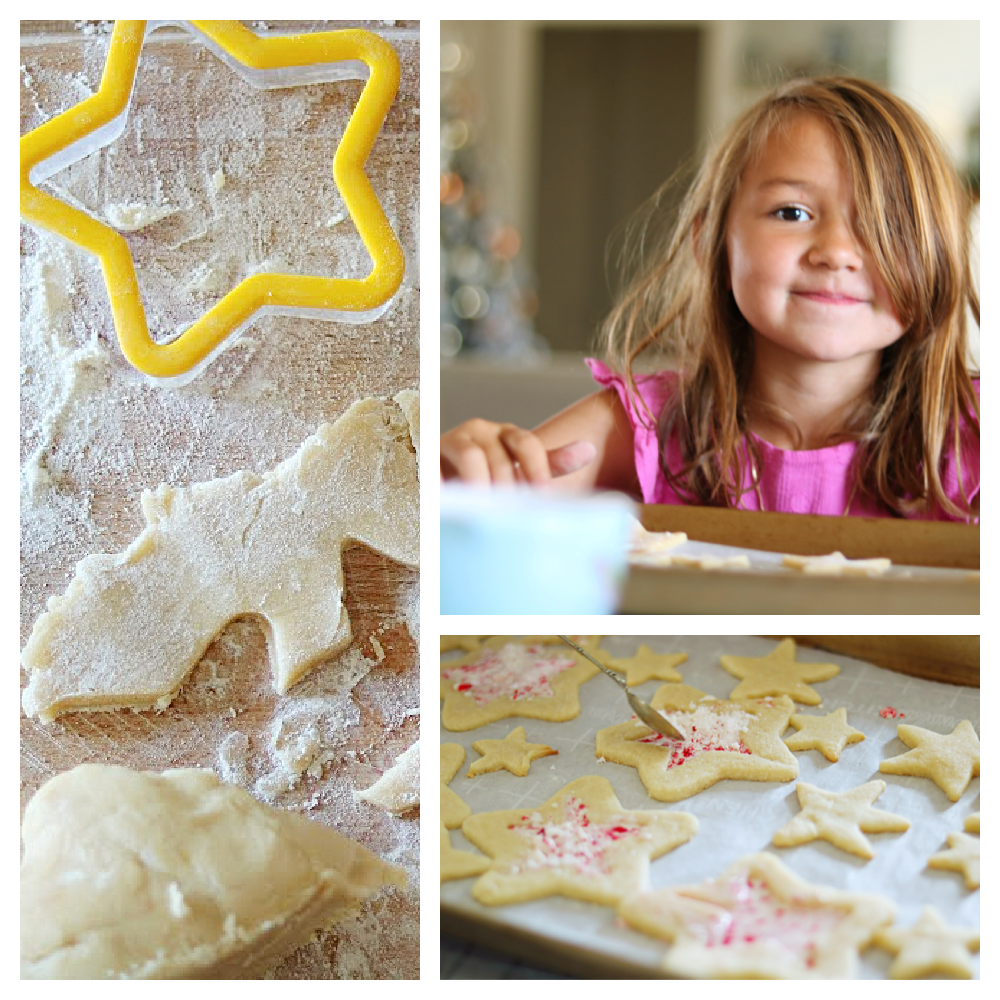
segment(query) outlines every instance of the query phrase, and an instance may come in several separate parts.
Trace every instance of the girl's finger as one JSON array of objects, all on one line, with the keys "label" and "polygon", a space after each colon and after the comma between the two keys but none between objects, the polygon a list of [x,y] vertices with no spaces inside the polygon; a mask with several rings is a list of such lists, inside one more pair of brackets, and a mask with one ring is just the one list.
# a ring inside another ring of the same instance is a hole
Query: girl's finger
[{"label": "girl's finger", "polygon": [[590,464],[596,457],[596,448],[591,441],[581,440],[560,447],[547,453],[547,463],[553,477],[558,477],[570,474]]},{"label": "girl's finger", "polygon": [[540,439],[532,433],[512,425],[506,425],[501,430],[500,439],[515,464],[515,471],[518,481],[536,484],[548,483],[551,478],[546,450]]}]

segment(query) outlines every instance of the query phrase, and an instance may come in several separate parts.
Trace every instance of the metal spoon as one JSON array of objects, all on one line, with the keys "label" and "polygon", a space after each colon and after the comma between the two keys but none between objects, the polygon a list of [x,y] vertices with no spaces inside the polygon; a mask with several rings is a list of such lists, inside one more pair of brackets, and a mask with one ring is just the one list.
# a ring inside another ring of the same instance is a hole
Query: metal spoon
[{"label": "metal spoon", "polygon": [[625,693],[629,704],[635,714],[645,725],[664,736],[673,739],[684,739],[683,735],[661,714],[628,690],[625,678],[601,664],[598,660],[564,635],[558,635],[560,639],[599,668],[621,686]]}]

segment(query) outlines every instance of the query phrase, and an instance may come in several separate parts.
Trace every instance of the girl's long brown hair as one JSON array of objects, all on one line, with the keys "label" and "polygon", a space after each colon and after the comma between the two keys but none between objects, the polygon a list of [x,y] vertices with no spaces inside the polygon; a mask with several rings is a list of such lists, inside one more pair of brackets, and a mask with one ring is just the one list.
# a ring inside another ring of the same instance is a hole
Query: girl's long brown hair
[{"label": "girl's long brown hair", "polygon": [[[932,131],[911,107],[879,86],[856,78],[826,77],[784,83],[741,116],[702,165],[679,210],[675,224],[657,244],[649,240],[662,190],[636,232],[640,270],[605,322],[603,334],[611,365],[624,373],[633,399],[639,399],[633,369],[637,357],[652,348],[664,351],[681,373],[677,394],[659,415],[647,414],[651,424],[656,419],[664,475],[679,494],[693,504],[735,507],[750,483],[757,483],[761,462],[749,427],[747,389],[753,363],[753,339],[729,288],[726,230],[731,199],[749,162],[762,151],[770,134],[795,114],[813,114],[828,124],[841,144],[853,180],[857,234],[871,256],[907,332],[885,351],[870,398],[860,402],[850,429],[838,439],[856,440],[856,489],[899,517],[938,509],[954,517],[969,518],[976,508],[958,505],[946,495],[941,472],[948,445],[953,449],[963,496],[960,428],[979,434],[979,405],[966,362],[966,306],[979,324],[979,301],[970,270],[968,224],[971,198]],[[681,469],[666,468],[665,443],[676,433],[684,459]]]}]

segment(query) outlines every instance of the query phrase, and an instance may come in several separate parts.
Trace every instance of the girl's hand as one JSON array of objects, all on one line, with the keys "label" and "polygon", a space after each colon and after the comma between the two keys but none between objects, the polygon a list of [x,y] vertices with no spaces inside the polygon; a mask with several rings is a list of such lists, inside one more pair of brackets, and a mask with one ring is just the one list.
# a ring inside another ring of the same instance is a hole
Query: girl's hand
[{"label": "girl's hand", "polygon": [[580,440],[547,451],[539,435],[510,424],[501,424],[473,418],[441,436],[441,474],[443,479],[456,479],[479,484],[524,482],[538,485],[548,483],[553,479],[576,471],[590,464],[596,456],[596,448],[590,441]]}]

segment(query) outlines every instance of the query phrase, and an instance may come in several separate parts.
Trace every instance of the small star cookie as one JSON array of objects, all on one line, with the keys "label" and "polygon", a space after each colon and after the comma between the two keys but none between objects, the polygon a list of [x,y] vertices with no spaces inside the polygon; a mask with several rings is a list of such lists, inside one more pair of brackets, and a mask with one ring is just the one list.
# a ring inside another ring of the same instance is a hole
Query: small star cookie
[{"label": "small star cookie", "polygon": [[524,727],[517,727],[503,739],[485,740],[474,741],[472,747],[483,756],[471,765],[467,778],[503,769],[517,776],[526,776],[531,763],[535,760],[545,756],[557,754],[559,752],[544,744],[534,744],[526,742],[526,732]]},{"label": "small star cookie", "polygon": [[458,849],[451,845],[449,831],[442,822],[440,838],[440,881],[445,881],[465,878],[480,874],[490,866],[490,859],[482,855]]},{"label": "small star cookie", "polygon": [[462,657],[441,665],[442,724],[450,731],[466,731],[502,719],[515,716],[557,722],[576,718],[580,712],[579,686],[599,673],[599,668],[561,642],[556,645],[514,639],[508,636],[494,636],[484,642],[480,648]]},{"label": "small star cookie", "polygon": [[912,725],[900,724],[897,728],[897,736],[907,746],[912,748],[908,752],[882,761],[879,768],[882,773],[931,778],[951,801],[957,801],[968,786],[973,777],[978,777],[980,772],[980,742],[971,722],[963,719],[948,736]]},{"label": "small star cookie", "polygon": [[822,839],[845,851],[871,860],[875,853],[863,832],[901,832],[910,828],[908,819],[871,807],[873,803],[887,787],[883,781],[875,780],[844,792],[830,792],[800,781],[795,788],[802,811],[774,834],[772,841],[776,846],[792,846],[818,839]]},{"label": "small star cookie", "polygon": [[482,640],[489,637],[482,635],[462,636],[442,635],[440,638],[440,652],[443,653],[456,649],[461,649],[465,651],[470,652],[478,648]]},{"label": "small star cookie", "polygon": [[674,976],[697,979],[849,979],[855,975],[859,950],[867,945],[876,929],[893,921],[894,905],[880,896],[845,892],[806,883],[771,854],[761,853],[742,857],[718,876],[700,884],[669,887],[629,897],[618,908],[619,915],[630,925],[647,934],[673,942],[662,964]]},{"label": "small star cookie", "polygon": [[634,656],[627,658],[608,658],[607,665],[616,672],[626,674],[626,682],[628,686],[636,686],[652,679],[669,682],[679,682],[683,680],[682,675],[673,668],[686,661],[688,657],[686,653],[657,654],[646,645],[641,645]]},{"label": "small star cookie", "polygon": [[840,754],[846,745],[863,741],[866,735],[847,724],[846,708],[840,708],[824,716],[815,716],[796,714],[791,717],[789,722],[798,732],[784,741],[790,750],[797,751],[813,749],[819,750],[831,762],[838,762]]},{"label": "small star cookie", "polygon": [[784,555],[782,562],[785,567],[799,570],[806,574],[821,575],[875,576],[885,573],[892,565],[891,560],[884,558],[862,559],[848,559],[838,551],[826,555],[814,556]]},{"label": "small star cookie", "polygon": [[471,892],[479,902],[491,905],[520,902],[558,895],[614,906],[623,897],[648,885],[649,862],[692,838],[698,830],[698,821],[691,814],[667,810],[643,811],[623,809],[608,779],[589,775],[571,782],[537,808],[511,809],[471,815],[462,826],[464,836],[494,860],[491,868],[476,881]]},{"label": "small star cookie", "polygon": [[721,666],[728,672],[742,681],[730,694],[730,698],[753,698],[777,695],[787,695],[797,702],[813,705],[819,704],[822,698],[807,684],[830,679],[840,673],[840,668],[834,664],[812,663],[800,663],[795,661],[796,646],[793,639],[785,639],[766,656],[757,658],[723,655],[720,660]]},{"label": "small star cookie", "polygon": [[963,874],[967,888],[973,890],[980,887],[980,839],[960,832],[948,833],[947,840],[950,849],[932,855],[928,862],[929,868],[959,872]]},{"label": "small star cookie", "polygon": [[636,768],[650,796],[661,801],[672,802],[684,799],[725,778],[767,781],[790,781],[798,776],[798,762],[780,739],[795,708],[788,697],[736,701],[715,699],[688,685],[667,683],[656,692],[651,703],[685,738],[678,740],[656,734],[636,719],[600,730],[596,738],[596,757]]},{"label": "small star cookie", "polygon": [[440,745],[441,790],[440,795],[440,813],[442,822],[448,830],[460,827],[463,821],[470,815],[472,810],[454,791],[447,787],[463,764],[465,757],[465,750],[461,745],[450,743]]},{"label": "small star cookie", "polygon": [[969,952],[978,952],[980,945],[979,934],[975,930],[947,925],[934,907],[925,906],[918,921],[911,928],[903,929],[894,927],[876,932],[873,943],[896,956],[888,972],[891,979],[914,979],[936,972],[947,974],[952,978],[971,979],[974,971]]}]

